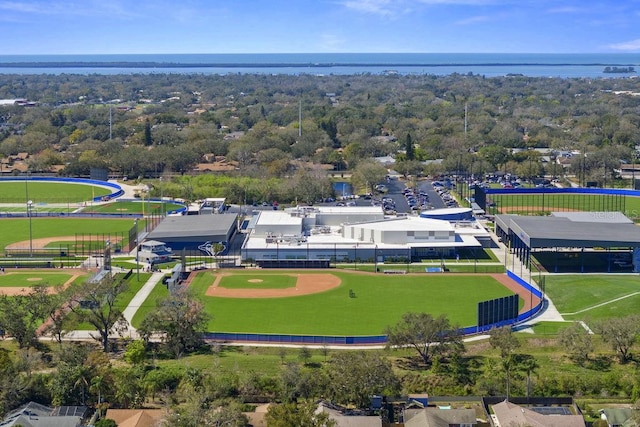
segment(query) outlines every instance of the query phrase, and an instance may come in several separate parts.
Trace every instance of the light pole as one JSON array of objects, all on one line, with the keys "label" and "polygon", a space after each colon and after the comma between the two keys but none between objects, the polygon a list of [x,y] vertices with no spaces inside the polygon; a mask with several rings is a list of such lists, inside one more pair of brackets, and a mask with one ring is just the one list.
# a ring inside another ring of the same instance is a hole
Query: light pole
[{"label": "light pole", "polygon": [[29,256],[32,257],[33,255],[33,248],[32,229],[32,218],[31,220],[32,215],[33,201],[29,200],[27,202],[27,214],[29,222]]},{"label": "light pole", "polygon": [[138,230],[138,220],[137,217],[134,221],[135,233],[136,254],[136,259],[137,279],[139,283],[140,277],[139,254],[139,246],[138,235],[139,237]]},{"label": "light pole", "polygon": [[162,217],[164,217],[165,211],[163,193],[163,179],[162,175],[159,179],[161,195],[161,203],[162,213]]}]

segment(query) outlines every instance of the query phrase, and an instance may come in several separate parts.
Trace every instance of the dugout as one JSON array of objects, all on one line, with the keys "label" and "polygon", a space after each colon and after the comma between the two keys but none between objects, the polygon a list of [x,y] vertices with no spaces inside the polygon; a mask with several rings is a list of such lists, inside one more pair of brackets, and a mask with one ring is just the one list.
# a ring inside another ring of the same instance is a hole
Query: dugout
[{"label": "dugout", "polygon": [[533,256],[543,269],[552,272],[604,272],[627,271],[640,272],[640,258],[631,255],[639,252],[636,248],[640,247],[640,228],[620,212],[554,212],[549,217],[509,215],[495,215],[495,231],[507,246],[512,254],[525,264],[529,264]]},{"label": "dugout", "polygon": [[183,253],[187,255],[204,255],[209,256],[224,255],[228,252],[231,240],[236,232],[238,219],[237,214],[220,214],[216,215],[172,216],[165,217],[154,230],[145,237],[151,240],[158,240],[164,242],[171,247],[174,253]]}]

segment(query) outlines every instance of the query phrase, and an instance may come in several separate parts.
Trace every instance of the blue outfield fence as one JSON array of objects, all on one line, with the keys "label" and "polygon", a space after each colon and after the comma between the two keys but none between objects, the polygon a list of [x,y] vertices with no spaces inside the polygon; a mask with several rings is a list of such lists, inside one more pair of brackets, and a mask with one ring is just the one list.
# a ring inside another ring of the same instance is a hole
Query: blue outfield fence
[{"label": "blue outfield fence", "polygon": [[624,189],[596,188],[584,188],[580,187],[578,188],[515,188],[511,189],[497,188],[491,188],[483,190],[487,194],[502,194],[506,195],[525,194],[586,194],[609,195],[615,195],[635,197],[640,197],[640,190]]},{"label": "blue outfield fence", "polygon": [[314,345],[384,345],[387,341],[387,335],[363,336],[325,336],[303,335],[281,334],[269,334],[237,333],[212,332],[205,334],[204,338],[210,340],[235,342],[268,343],[305,344]]}]

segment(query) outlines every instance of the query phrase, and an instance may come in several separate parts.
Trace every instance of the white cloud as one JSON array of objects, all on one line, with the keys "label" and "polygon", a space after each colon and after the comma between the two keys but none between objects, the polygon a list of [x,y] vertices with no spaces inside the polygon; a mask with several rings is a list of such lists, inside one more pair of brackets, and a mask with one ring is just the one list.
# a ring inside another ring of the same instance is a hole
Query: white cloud
[{"label": "white cloud", "polygon": [[449,5],[454,6],[458,5],[475,6],[509,4],[513,4],[513,0],[341,0],[341,4],[347,8],[361,12],[390,17],[413,12],[417,7],[432,6],[445,6]]},{"label": "white cloud", "polygon": [[626,51],[633,51],[640,50],[640,39],[636,39],[634,40],[612,44],[608,46],[610,49]]},{"label": "white cloud", "polygon": [[475,16],[460,20],[455,22],[456,25],[464,26],[468,25],[472,25],[477,23],[486,22],[492,19],[488,16],[484,15],[478,15],[480,16]]},{"label": "white cloud", "polygon": [[346,7],[361,12],[386,16],[394,15],[397,11],[397,7],[401,1],[385,0],[347,0],[342,3]]},{"label": "white cloud", "polygon": [[30,1],[0,1],[0,10],[9,13],[25,15],[57,15],[80,16],[102,16],[121,17],[134,15],[127,8],[115,1],[106,2],[98,0],[83,1],[73,2],[57,0],[58,1],[42,1],[38,2]]}]

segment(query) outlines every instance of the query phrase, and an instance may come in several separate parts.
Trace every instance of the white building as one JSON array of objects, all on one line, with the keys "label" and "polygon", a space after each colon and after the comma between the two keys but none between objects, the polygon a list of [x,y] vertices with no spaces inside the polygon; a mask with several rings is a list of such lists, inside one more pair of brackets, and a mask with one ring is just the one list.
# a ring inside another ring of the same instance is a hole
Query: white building
[{"label": "white building", "polygon": [[385,217],[381,207],[306,207],[275,211],[258,211],[249,225],[249,233],[242,249],[242,259],[264,260],[285,259],[316,259],[344,261],[381,262],[389,258],[410,259],[446,256],[453,256],[460,248],[482,248],[477,238],[485,237],[489,233],[476,222],[465,221],[463,226],[443,220],[414,217]]}]

